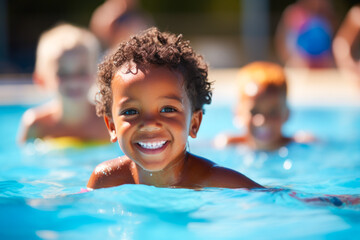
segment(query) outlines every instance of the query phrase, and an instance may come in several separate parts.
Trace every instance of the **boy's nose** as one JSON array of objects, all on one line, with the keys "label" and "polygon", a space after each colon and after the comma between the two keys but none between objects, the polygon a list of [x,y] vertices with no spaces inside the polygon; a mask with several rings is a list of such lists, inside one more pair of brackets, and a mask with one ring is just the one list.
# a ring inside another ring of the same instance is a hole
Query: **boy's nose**
[{"label": "boy's nose", "polygon": [[141,125],[140,126],[140,131],[156,131],[161,129],[161,123],[153,116],[146,116],[143,121]]},{"label": "boy's nose", "polygon": [[144,124],[140,127],[140,131],[148,132],[157,131],[161,129],[160,126],[159,126],[155,124]]}]

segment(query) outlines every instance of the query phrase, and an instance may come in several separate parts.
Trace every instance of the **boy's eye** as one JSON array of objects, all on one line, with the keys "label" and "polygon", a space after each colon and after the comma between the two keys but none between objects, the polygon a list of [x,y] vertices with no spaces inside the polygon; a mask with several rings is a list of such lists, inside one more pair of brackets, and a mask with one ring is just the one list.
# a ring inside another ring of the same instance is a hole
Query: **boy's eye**
[{"label": "boy's eye", "polygon": [[129,109],[122,111],[120,115],[130,116],[133,115],[138,114],[138,111],[134,109]]},{"label": "boy's eye", "polygon": [[167,113],[174,112],[178,111],[174,108],[172,107],[165,107],[163,108],[162,108],[160,112],[163,113]]}]

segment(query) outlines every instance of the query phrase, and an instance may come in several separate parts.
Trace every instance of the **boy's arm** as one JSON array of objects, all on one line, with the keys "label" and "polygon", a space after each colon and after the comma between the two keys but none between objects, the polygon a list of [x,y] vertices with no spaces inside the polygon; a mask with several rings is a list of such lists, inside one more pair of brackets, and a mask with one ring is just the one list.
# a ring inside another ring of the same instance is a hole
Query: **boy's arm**
[{"label": "boy's arm", "polygon": [[111,187],[118,186],[124,184],[134,184],[133,175],[131,171],[131,160],[125,160],[121,158],[111,160],[107,161],[100,164],[95,168],[87,184],[87,188],[94,189]]}]

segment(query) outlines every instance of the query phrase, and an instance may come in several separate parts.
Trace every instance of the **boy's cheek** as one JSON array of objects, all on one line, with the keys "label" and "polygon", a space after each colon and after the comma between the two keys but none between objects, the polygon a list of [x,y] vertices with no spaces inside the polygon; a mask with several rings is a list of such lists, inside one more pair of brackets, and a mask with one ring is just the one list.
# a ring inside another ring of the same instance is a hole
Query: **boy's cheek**
[{"label": "boy's cheek", "polygon": [[128,135],[130,130],[131,130],[132,124],[128,123],[130,122],[118,121],[120,122],[117,122],[116,126],[115,126],[118,139],[125,138],[127,137],[127,133]]},{"label": "boy's cheek", "polygon": [[129,146],[126,144],[125,143],[124,139],[122,139],[118,138],[118,143],[121,150],[124,154],[128,156],[132,154],[130,152],[129,150]]}]

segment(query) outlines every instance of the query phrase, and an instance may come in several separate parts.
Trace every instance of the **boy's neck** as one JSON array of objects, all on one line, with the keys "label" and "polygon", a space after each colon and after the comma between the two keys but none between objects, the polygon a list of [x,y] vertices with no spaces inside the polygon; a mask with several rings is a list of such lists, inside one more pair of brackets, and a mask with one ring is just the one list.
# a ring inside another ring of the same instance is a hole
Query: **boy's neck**
[{"label": "boy's neck", "polygon": [[137,165],[136,164],[138,176],[138,183],[141,184],[150,185],[158,187],[177,187],[182,180],[183,169],[189,154],[190,153],[184,152],[179,158],[173,161],[167,166],[163,169],[159,171],[148,171]]}]

